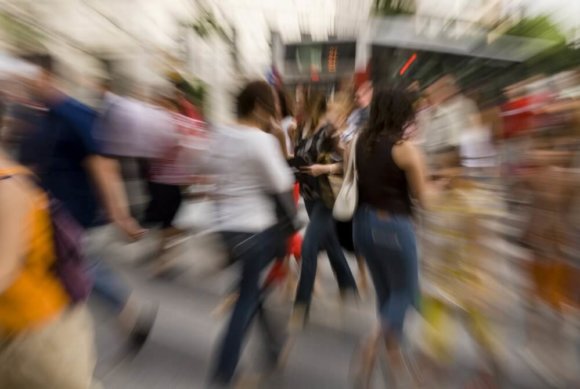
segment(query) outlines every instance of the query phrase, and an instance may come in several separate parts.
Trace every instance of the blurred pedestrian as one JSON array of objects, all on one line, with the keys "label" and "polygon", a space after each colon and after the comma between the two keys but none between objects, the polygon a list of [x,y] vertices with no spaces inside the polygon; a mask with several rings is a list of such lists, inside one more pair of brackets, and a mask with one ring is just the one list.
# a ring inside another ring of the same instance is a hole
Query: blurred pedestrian
[{"label": "blurred pedestrian", "polygon": [[310,221],[305,233],[302,249],[302,262],[300,278],[291,325],[296,328],[304,325],[310,307],[317,269],[318,253],[325,249],[338,282],[342,297],[352,294],[356,294],[357,289],[356,284],[338,239],[332,212],[336,195],[329,180],[329,175],[342,173],[342,152],[339,145],[339,135],[334,126],[330,124],[326,116],[327,112],[326,98],[322,95],[313,93],[309,96],[306,106],[307,117],[304,125],[301,129],[295,155],[295,165],[302,171],[298,176],[302,196],[305,202]]},{"label": "blurred pedestrian", "polygon": [[[341,147],[344,150],[349,149],[353,140],[367,123],[369,115],[369,108],[373,92],[373,88],[371,83],[367,81],[358,88],[353,99],[346,99],[340,104],[333,109],[339,113],[333,114],[340,119],[334,121],[340,133]],[[354,253],[353,230],[352,221],[336,221],[336,227],[339,240],[343,248],[349,252]],[[368,294],[369,284],[367,270],[364,258],[356,252],[356,256],[358,270],[357,283],[362,296]],[[331,176],[331,180],[336,179]],[[344,121],[340,118],[346,118]]]},{"label": "blurred pedestrian", "polygon": [[39,389],[43,388],[88,389],[93,387],[93,372],[96,362],[92,321],[84,301],[73,304],[64,286],[54,270],[56,259],[48,197],[35,183],[33,173],[10,159],[0,147],[0,246],[2,250],[2,259],[0,263],[0,387],[7,389]]},{"label": "blurred pedestrian", "polygon": [[85,230],[87,239],[86,246],[89,259],[89,270],[94,276],[94,295],[103,300],[118,316],[120,323],[129,335],[129,351],[134,352],[139,351],[148,337],[154,321],[154,315],[147,311],[141,311],[131,297],[131,291],[128,286],[102,258],[106,247],[105,239],[110,235],[107,224],[111,222],[130,239],[139,239],[145,232],[130,215],[117,161],[105,155],[94,133],[97,113],[88,107],[59,91],[55,86],[54,61],[49,57],[44,59],[36,87],[39,98],[46,107],[47,111],[37,135],[40,142],[44,147],[36,151],[38,161],[34,164],[40,167],[38,173],[43,187],[64,204],[67,209]]},{"label": "blurred pedestrian", "polygon": [[451,152],[459,152],[462,134],[466,129],[479,127],[478,119],[479,112],[475,103],[461,92],[453,76],[446,74],[427,88],[427,97],[434,106],[429,110],[430,116],[427,126],[424,130],[423,137],[423,148],[426,154],[429,166],[433,169],[437,169],[439,163],[438,159]]},{"label": "blurred pedestrian", "polygon": [[[266,82],[257,81],[247,84],[237,98],[237,123],[230,125],[216,126],[211,133],[210,144],[211,155],[207,163],[208,171],[216,176],[215,203],[215,226],[228,250],[230,262],[238,262],[242,265],[239,286],[239,295],[216,356],[211,378],[213,384],[227,386],[233,381],[236,368],[240,358],[242,345],[255,315],[261,312],[261,322],[268,327],[264,311],[260,311],[263,296],[260,280],[262,272],[277,256],[287,237],[277,228],[278,221],[275,203],[272,197],[285,193],[291,194],[294,180],[281,152],[279,144],[273,136],[265,132],[276,117],[274,92]],[[263,332],[267,337],[268,359],[275,366],[282,350],[282,342],[270,327]]]},{"label": "blurred pedestrian", "polygon": [[350,144],[350,143],[356,135],[367,123],[369,116],[370,105],[373,94],[373,84],[369,81],[367,81],[358,87],[355,93],[355,101],[357,108],[351,111],[347,120],[347,127],[341,135],[341,141],[346,145]]},{"label": "blurred pedestrian", "polygon": [[409,307],[416,304],[419,296],[418,279],[417,249],[412,217],[412,197],[424,206],[426,186],[425,166],[420,152],[414,145],[403,138],[406,127],[414,118],[413,102],[406,92],[395,89],[376,91],[371,106],[369,121],[351,147],[356,148],[356,168],[358,175],[358,187],[359,205],[354,218],[354,236],[356,249],[366,260],[376,290],[381,329],[365,348],[359,376],[365,388],[369,386],[373,363],[380,341],[386,345],[388,361],[396,379],[400,377],[404,366],[401,353],[401,341],[405,315]]},{"label": "blurred pedestrian", "polygon": [[163,88],[157,88],[156,105],[171,115],[167,122],[165,138],[163,143],[157,144],[160,150],[157,156],[148,160],[147,177],[150,199],[145,211],[144,222],[147,226],[159,226],[161,230],[161,237],[159,249],[154,260],[155,264],[154,274],[157,276],[168,275],[172,268],[171,262],[166,252],[179,241],[184,238],[185,232],[175,227],[174,220],[183,202],[183,191],[192,183],[195,170],[193,163],[194,156],[187,155],[193,151],[191,146],[201,148],[204,140],[204,130],[201,123],[179,113],[179,106],[167,89],[167,93],[159,92]]},{"label": "blurred pedestrian", "polygon": [[571,154],[566,151],[538,149],[531,152],[532,167],[525,176],[520,177],[521,183],[527,187],[532,195],[531,213],[524,238],[527,247],[531,248],[533,255],[533,259],[530,264],[530,276],[532,283],[532,300],[537,304],[544,304],[560,313],[567,304],[574,305],[570,292],[570,285],[566,280],[571,270],[567,269],[571,264],[567,261],[565,248],[567,244],[568,233],[572,225],[569,218],[572,207],[574,197],[578,190],[577,176],[569,169]]}]

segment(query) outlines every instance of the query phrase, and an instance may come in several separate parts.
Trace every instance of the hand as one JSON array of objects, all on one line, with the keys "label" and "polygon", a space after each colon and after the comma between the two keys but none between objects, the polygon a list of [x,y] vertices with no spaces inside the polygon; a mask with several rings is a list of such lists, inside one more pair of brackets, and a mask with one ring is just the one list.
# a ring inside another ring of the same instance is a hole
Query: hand
[{"label": "hand", "polygon": [[431,182],[431,189],[436,192],[440,192],[444,190],[448,189],[451,182],[451,179],[447,177],[441,177]]},{"label": "hand", "polygon": [[301,168],[301,172],[316,177],[327,174],[330,174],[330,165],[316,164],[313,165],[304,167]]},{"label": "hand", "polygon": [[142,238],[147,231],[146,229],[142,228],[136,220],[131,217],[125,217],[127,218],[118,219],[114,221],[115,225],[131,240],[138,240]]}]

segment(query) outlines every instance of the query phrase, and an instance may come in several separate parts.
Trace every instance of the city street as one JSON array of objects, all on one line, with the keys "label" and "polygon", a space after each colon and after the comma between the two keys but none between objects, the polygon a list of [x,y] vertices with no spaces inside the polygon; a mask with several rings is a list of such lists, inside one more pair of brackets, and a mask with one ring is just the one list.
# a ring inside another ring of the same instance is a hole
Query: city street
[{"label": "city street", "polygon": [[[234,279],[234,269],[217,273],[222,256],[218,244],[208,235],[199,232],[178,249],[179,265],[184,269],[183,274],[173,281],[148,280],[146,268],[137,264],[137,260],[151,250],[152,238],[124,247],[113,247],[111,251],[118,261],[119,267],[135,287],[140,299],[146,302],[159,303],[159,312],[151,338],[142,351],[134,360],[118,364],[116,359],[123,347],[123,340],[111,316],[94,302],[99,352],[100,357],[97,373],[105,387],[110,389],[155,388],[205,388],[211,356],[227,316],[217,317],[212,313],[222,300]],[[265,383],[262,387],[283,388],[353,388],[350,374],[352,359],[358,343],[372,328],[374,321],[374,308],[372,298],[368,297],[358,304],[350,302],[345,305],[339,304],[336,287],[327,260],[321,258],[322,287],[315,299],[310,325],[295,338],[285,370]],[[534,358],[530,359],[520,346],[523,339],[521,328],[521,309],[515,304],[510,310],[510,316],[497,317],[496,323],[502,347],[503,386],[513,388],[573,387],[560,378],[565,374],[573,378],[578,360],[571,359],[569,349],[573,344],[558,343],[548,336],[538,338],[540,362]],[[252,334],[242,362],[243,370],[250,375],[260,370],[260,338]],[[472,366],[474,349],[463,330],[454,333],[458,340],[461,364],[457,366],[458,378]],[[208,203],[200,203],[182,213],[182,223],[192,223],[198,230],[205,227],[201,221],[208,220]],[[290,311],[290,303],[282,293],[273,293],[268,302],[268,308],[283,325]],[[351,268],[356,269],[355,262],[351,260]],[[550,361],[548,370],[543,366]],[[378,380],[376,387],[382,387]]]}]

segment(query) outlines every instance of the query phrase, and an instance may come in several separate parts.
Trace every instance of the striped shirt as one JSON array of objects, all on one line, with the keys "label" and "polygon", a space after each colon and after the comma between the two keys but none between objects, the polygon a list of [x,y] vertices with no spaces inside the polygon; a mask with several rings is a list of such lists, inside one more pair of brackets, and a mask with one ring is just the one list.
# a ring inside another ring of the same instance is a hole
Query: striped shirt
[{"label": "striped shirt", "polygon": [[199,156],[201,151],[205,149],[206,145],[206,131],[205,124],[201,121],[192,119],[180,114],[174,113],[169,127],[167,130],[167,135],[159,157],[151,160],[150,167],[150,180],[153,182],[172,185],[184,185],[192,183],[195,178],[196,172],[196,160]]}]

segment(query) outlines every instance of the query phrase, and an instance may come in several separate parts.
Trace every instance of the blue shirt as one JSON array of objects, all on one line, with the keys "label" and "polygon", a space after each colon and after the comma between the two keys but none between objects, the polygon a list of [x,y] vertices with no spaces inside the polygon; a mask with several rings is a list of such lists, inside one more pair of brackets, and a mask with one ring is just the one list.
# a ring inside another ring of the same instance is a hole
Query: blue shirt
[{"label": "blue shirt", "polygon": [[347,128],[341,136],[341,140],[345,145],[351,142],[361,129],[367,123],[369,116],[369,112],[368,108],[360,108],[353,111],[349,116],[347,120]]},{"label": "blue shirt", "polygon": [[38,135],[41,142],[37,143],[42,145],[37,152],[38,161],[37,166],[41,167],[39,173],[42,184],[52,195],[64,203],[69,211],[83,227],[87,228],[104,224],[106,220],[98,199],[97,191],[85,166],[85,161],[88,156],[101,154],[100,148],[95,140],[93,132],[94,124],[97,117],[97,112],[70,97],[49,108]]},{"label": "blue shirt", "polygon": [[37,166],[33,165],[38,162],[37,154],[39,147],[39,141],[38,132],[44,116],[44,112],[38,109],[23,105],[14,106],[14,110],[12,114],[13,118],[19,123],[19,128],[25,127],[24,128],[17,157],[20,164],[36,170]]}]

